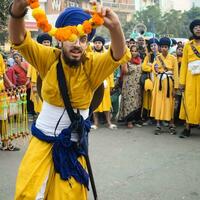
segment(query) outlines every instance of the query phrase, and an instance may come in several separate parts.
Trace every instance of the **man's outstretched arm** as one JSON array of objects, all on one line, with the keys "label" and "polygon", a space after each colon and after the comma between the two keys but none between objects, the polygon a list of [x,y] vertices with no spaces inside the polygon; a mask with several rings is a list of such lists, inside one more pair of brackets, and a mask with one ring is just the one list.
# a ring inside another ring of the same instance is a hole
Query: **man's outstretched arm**
[{"label": "man's outstretched arm", "polygon": [[[112,11],[109,8],[108,15],[110,17],[111,17],[110,25],[106,24],[105,25],[109,30],[111,38],[111,45],[112,55],[115,60],[120,60],[122,58],[126,51],[126,44],[124,34],[119,20],[117,15]],[[106,21],[108,19],[105,19],[105,23]]]},{"label": "man's outstretched arm", "polygon": [[111,45],[112,55],[114,59],[115,60],[119,60],[122,58],[126,51],[126,44],[124,34],[122,30],[121,24],[119,19],[116,13],[111,10],[111,9],[107,7],[103,7],[99,4],[96,2],[92,2],[90,3],[94,6],[96,6],[96,10],[85,10],[89,13],[92,14],[95,12],[96,12],[101,15],[104,19],[104,23],[103,25],[109,30],[111,39]]},{"label": "man's outstretched arm", "polygon": [[111,38],[111,45],[112,55],[115,60],[120,60],[123,56],[125,54],[126,48],[125,49],[126,44],[124,34],[122,30],[121,24],[118,17],[116,13],[111,10],[110,8],[106,8],[102,7],[99,5],[97,5],[97,12],[101,14],[104,18],[104,26],[109,30]]},{"label": "man's outstretched arm", "polygon": [[24,40],[26,32],[25,28],[24,17],[19,18],[17,17],[23,16],[23,15],[26,11],[28,4],[29,3],[25,0],[14,0],[12,5],[10,9],[11,14],[12,12],[13,17],[11,16],[10,15],[8,27],[9,29],[9,38],[12,44],[16,44],[17,45],[21,44]]}]

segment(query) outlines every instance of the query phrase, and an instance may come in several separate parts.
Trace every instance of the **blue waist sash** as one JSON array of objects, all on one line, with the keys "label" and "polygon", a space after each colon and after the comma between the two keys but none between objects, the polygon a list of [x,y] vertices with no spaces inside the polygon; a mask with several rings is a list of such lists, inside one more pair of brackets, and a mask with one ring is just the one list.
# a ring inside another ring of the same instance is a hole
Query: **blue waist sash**
[{"label": "blue waist sash", "polygon": [[62,130],[60,134],[59,135],[54,137],[45,135],[44,133],[35,126],[34,122],[31,127],[32,135],[41,140],[53,144],[52,153],[52,155],[55,171],[60,174],[61,179],[63,180],[67,180],[71,178],[72,177],[78,182],[82,184],[86,187],[88,188],[89,186],[89,176],[85,169],[82,166],[78,160],[78,157],[86,155],[88,153],[87,146],[88,135],[90,128],[91,125],[89,120],[83,120],[83,117],[79,122],[79,127],[81,130],[79,129],[79,130],[81,134],[79,135],[80,139],[79,143],[71,141],[71,134],[75,127],[77,127],[77,123],[73,123],[67,128]]},{"label": "blue waist sash", "polygon": [[174,81],[172,76],[173,74],[172,73],[168,74],[167,72],[161,72],[163,73],[158,73],[157,75],[159,79],[159,91],[163,90],[162,89],[162,84],[163,76],[166,76],[167,80],[167,98],[171,97],[170,96],[170,85],[169,81],[171,78],[172,82]]}]

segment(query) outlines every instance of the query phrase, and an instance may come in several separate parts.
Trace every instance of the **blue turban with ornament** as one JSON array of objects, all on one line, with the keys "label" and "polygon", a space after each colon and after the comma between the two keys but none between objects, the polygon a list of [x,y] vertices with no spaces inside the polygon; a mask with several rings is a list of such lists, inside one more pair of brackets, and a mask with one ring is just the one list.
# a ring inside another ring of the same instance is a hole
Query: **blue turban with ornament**
[{"label": "blue turban with ornament", "polygon": [[[85,12],[84,11],[84,10],[80,8],[76,7],[68,7],[70,8],[66,8],[58,17],[56,21],[55,27],[56,26],[58,28],[68,26],[75,26],[79,24],[82,24],[85,20],[89,20],[91,17],[92,16]],[[95,34],[96,30],[94,29],[91,30],[93,31],[89,34],[88,35],[88,41],[90,41],[93,37]]]},{"label": "blue turban with ornament", "polygon": [[171,44],[171,39],[167,37],[162,37],[164,38],[160,38],[159,44],[161,45],[159,46],[166,45],[170,48]]}]

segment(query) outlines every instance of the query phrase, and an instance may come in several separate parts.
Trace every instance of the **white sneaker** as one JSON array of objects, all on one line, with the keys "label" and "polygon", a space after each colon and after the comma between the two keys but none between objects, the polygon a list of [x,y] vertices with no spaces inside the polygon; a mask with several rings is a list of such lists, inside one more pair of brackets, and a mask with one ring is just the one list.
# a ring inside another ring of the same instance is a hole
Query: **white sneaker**
[{"label": "white sneaker", "polygon": [[111,129],[117,129],[117,126],[114,124],[110,124],[108,128]]},{"label": "white sneaker", "polygon": [[98,129],[99,128],[95,125],[91,125],[91,129],[94,130]]},{"label": "white sneaker", "polygon": [[141,124],[137,123],[133,124],[137,127],[141,128],[143,126]]}]

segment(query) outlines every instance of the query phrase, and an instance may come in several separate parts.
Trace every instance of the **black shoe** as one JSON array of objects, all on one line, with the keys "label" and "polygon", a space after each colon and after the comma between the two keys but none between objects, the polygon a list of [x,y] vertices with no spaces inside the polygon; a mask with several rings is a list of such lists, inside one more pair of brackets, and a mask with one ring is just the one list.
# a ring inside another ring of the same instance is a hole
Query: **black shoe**
[{"label": "black shoe", "polygon": [[157,126],[155,130],[154,135],[160,135],[161,133],[161,127],[159,126]]},{"label": "black shoe", "polygon": [[169,132],[171,135],[175,135],[176,134],[176,130],[175,127],[171,126],[169,128]]},{"label": "black shoe", "polygon": [[189,129],[184,129],[179,136],[179,138],[183,138],[190,137],[191,133],[190,129],[188,130]]}]

